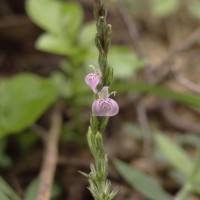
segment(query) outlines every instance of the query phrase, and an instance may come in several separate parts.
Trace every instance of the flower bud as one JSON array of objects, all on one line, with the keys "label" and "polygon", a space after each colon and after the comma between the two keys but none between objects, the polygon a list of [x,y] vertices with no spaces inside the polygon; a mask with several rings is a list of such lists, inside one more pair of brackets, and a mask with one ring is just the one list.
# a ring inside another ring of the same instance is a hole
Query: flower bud
[{"label": "flower bud", "polygon": [[96,88],[100,81],[100,75],[97,73],[89,73],[85,78],[85,80],[86,84],[90,86],[94,93],[98,93],[97,92]]}]

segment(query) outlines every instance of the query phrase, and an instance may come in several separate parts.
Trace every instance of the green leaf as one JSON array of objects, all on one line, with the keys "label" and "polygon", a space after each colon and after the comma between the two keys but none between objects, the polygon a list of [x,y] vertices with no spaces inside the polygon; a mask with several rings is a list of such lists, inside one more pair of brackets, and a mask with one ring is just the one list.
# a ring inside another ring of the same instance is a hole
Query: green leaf
[{"label": "green leaf", "polygon": [[140,92],[153,94],[170,99],[176,101],[189,105],[193,106],[198,107],[200,108],[200,98],[199,96],[187,93],[179,92],[173,90],[169,88],[148,83],[144,83],[140,82],[141,83],[136,83],[120,82],[119,81],[114,83],[114,87],[111,89],[114,90],[122,92],[131,92],[129,91],[136,92]]},{"label": "green leaf", "polygon": [[35,200],[37,195],[39,183],[39,179],[37,178],[32,181],[31,182],[28,186],[25,192],[24,200]]},{"label": "green leaf", "polygon": [[2,97],[0,100],[0,136],[8,134],[12,132],[16,132],[20,131],[29,126],[33,124],[43,113],[56,99],[58,95],[54,84],[50,80],[46,78],[42,78],[32,74],[19,74],[15,76],[8,79],[0,79],[0,96]]},{"label": "green leaf", "polygon": [[198,19],[200,19],[200,1],[198,0],[191,0],[189,1],[185,1],[187,2],[187,6],[186,6],[190,14],[194,17]]},{"label": "green leaf", "polygon": [[3,193],[0,189],[0,199],[5,200],[11,200]]},{"label": "green leaf", "polygon": [[193,169],[191,173],[190,181],[193,185],[195,183],[199,185],[200,185],[200,146],[198,150],[197,149],[196,157],[194,162]]},{"label": "green leaf", "polygon": [[171,141],[166,137],[162,134],[158,134],[158,133],[154,135],[156,144],[158,148],[158,152],[159,150],[171,164],[179,171],[183,173],[185,177],[188,177],[192,168],[192,164],[191,161],[187,155],[186,152],[183,151],[180,146],[177,145]]},{"label": "green leaf", "polygon": [[[28,186],[25,192],[25,195],[24,200],[35,200],[37,195],[39,184],[39,178],[35,178]],[[54,182],[53,184],[51,196],[51,199],[57,199],[58,195],[61,193],[61,189],[60,189],[59,185]]]},{"label": "green leaf", "polygon": [[82,23],[83,19],[83,11],[81,5],[77,3],[72,3],[66,2],[68,3],[62,3],[61,10],[60,14],[61,12],[60,22],[62,30],[63,33],[61,34],[65,37],[69,37],[68,40],[76,38],[75,36],[77,36],[78,32],[79,29]]},{"label": "green leaf", "polygon": [[154,14],[160,16],[160,17],[164,17],[169,15],[175,12],[179,7],[180,1],[178,0],[152,0],[152,9]]},{"label": "green leaf", "polygon": [[143,67],[144,67],[145,62],[137,57],[136,55],[125,47],[121,46],[114,46],[110,48],[110,49],[108,57],[108,62],[111,67],[113,67],[114,72],[114,76],[117,78],[124,78],[128,77],[133,76],[135,72]]},{"label": "green leaf", "polygon": [[57,1],[53,0],[27,0],[26,3],[26,9],[27,13],[34,23],[35,23],[40,27],[46,30],[46,31],[59,34],[61,30],[60,29],[60,20],[59,22],[60,17],[61,3]]},{"label": "green leaf", "polygon": [[82,9],[80,5],[76,3],[72,3],[53,0],[27,0],[26,3],[26,9],[27,13],[32,20],[40,27],[48,32],[58,35],[62,35],[64,37],[70,37],[69,41],[70,40],[74,40],[74,39],[83,19],[83,13]]},{"label": "green leaf", "polygon": [[131,166],[131,167],[125,163],[119,160],[115,160],[114,163],[115,166],[117,170],[122,176],[132,187],[137,189],[140,192],[146,197],[149,199],[154,200],[168,200],[169,198],[167,193],[166,193],[155,179]]},{"label": "green leaf", "polygon": [[[115,78],[125,78],[133,76],[136,71],[141,68],[144,67],[145,61],[144,61],[140,59],[132,52],[128,50],[129,49],[123,46],[112,46],[110,49],[108,57],[108,63],[113,69]],[[91,48],[86,58],[84,59],[87,61],[86,65],[90,65],[91,64],[95,66],[97,65],[96,61],[97,63],[98,52],[96,49],[92,48]]]},{"label": "green leaf", "polygon": [[16,193],[7,183],[1,176],[0,178],[0,199],[3,200],[21,200],[20,198]]},{"label": "green leaf", "polygon": [[94,42],[96,31],[96,25],[94,21],[93,21],[91,22],[90,22],[86,24],[82,27],[81,32],[80,30],[79,40],[78,40],[81,46],[89,47],[87,46],[90,45]]},{"label": "green leaf", "polygon": [[39,50],[46,52],[58,54],[63,55],[72,55],[78,52],[79,50],[78,48],[74,47],[70,40],[67,40],[63,38],[52,34],[46,33],[44,33],[37,39],[36,44],[36,48]]},{"label": "green leaf", "polygon": [[71,81],[67,79],[66,78],[63,73],[58,72],[54,72],[51,76],[50,78],[57,88],[58,91],[60,95],[61,96],[67,99],[71,98],[73,94]]}]

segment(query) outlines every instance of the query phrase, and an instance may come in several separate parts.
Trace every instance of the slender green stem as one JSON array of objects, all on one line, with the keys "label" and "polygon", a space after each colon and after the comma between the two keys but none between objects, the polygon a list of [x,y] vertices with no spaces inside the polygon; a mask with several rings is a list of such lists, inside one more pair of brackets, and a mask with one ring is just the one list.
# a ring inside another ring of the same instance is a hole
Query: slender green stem
[{"label": "slender green stem", "polygon": [[[117,189],[112,190],[111,181],[107,180],[108,170],[108,159],[106,153],[104,152],[104,148],[102,136],[102,133],[106,126],[108,121],[108,117],[97,117],[92,115],[90,119],[90,125],[88,130],[87,137],[88,144],[94,158],[96,164],[91,164],[91,172],[88,174],[83,174],[88,177],[90,186],[89,185],[89,189],[95,200],[112,200],[117,193]],[[110,86],[113,78],[113,69],[108,65],[107,56],[111,42],[111,25],[107,24],[106,19],[107,11],[104,4],[104,0],[94,0],[94,13],[96,21],[96,25],[97,31],[95,39],[96,46],[99,52],[98,62],[99,64],[99,68],[101,72],[101,76],[102,80],[98,87],[99,91],[103,86]],[[96,94],[94,98],[96,98]]]}]

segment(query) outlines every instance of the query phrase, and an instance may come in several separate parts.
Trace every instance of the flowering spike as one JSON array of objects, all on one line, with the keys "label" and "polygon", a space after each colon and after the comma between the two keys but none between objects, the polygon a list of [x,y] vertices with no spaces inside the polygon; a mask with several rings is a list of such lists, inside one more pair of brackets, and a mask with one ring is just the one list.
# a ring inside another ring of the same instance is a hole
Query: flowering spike
[{"label": "flowering spike", "polygon": [[96,100],[95,100],[92,105],[92,111],[93,115],[98,116],[106,116],[108,117],[113,116],[117,114],[118,114],[119,110],[119,107],[117,103],[113,99],[109,98],[105,99],[101,98]]},{"label": "flowering spike", "polygon": [[96,88],[100,81],[100,75],[97,73],[88,73],[90,74],[86,75],[85,80],[86,84],[90,86],[94,93],[98,93],[97,92]]}]

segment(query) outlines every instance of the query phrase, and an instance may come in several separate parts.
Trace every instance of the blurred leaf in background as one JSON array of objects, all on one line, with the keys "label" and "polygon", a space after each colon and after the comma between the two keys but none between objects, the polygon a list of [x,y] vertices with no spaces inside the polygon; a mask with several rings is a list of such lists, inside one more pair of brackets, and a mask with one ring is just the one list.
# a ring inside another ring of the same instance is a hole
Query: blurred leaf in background
[{"label": "blurred leaf in background", "polygon": [[0,137],[11,133],[20,131],[26,128],[34,123],[43,113],[56,99],[58,97],[58,93],[54,84],[47,78],[42,78],[38,76],[31,74],[20,74],[8,79],[0,79],[0,96],[2,97],[0,100],[0,111],[1,109],[0,118]]},{"label": "blurred leaf in background", "polygon": [[122,176],[132,187],[136,189],[140,192],[146,197],[151,200],[168,200],[169,198],[168,194],[164,191],[158,182],[152,177],[135,168],[132,166],[127,165],[126,163],[119,160],[115,160],[114,163],[117,170]]},{"label": "blurred leaf in background", "polygon": [[[37,196],[37,194],[39,183],[39,178],[35,178],[35,179],[31,181],[26,190],[24,196],[24,200],[35,200]],[[51,197],[51,200],[53,200],[57,199],[61,192],[61,187],[55,182],[54,181],[53,185]]]},{"label": "blurred leaf in background", "polygon": [[44,33],[38,38],[36,44],[36,48],[42,51],[43,51],[56,54],[63,55],[72,55],[76,53],[79,49],[75,47],[74,46],[70,41],[65,39],[62,37],[53,35],[53,34],[48,33]]},{"label": "blurred leaf in background", "polygon": [[[198,145],[197,149],[198,148],[196,152],[196,157],[194,160],[189,158],[189,157],[185,151],[183,151],[181,147],[177,144],[171,141],[165,136],[162,134],[158,134],[158,133],[154,135],[156,144],[158,149],[156,150],[158,151],[162,154],[167,161],[173,165],[177,172],[177,175],[175,171],[171,174],[176,176],[173,177],[178,179],[176,180],[181,180],[184,187],[190,186],[189,187],[189,192],[196,192],[200,195],[200,187],[199,189],[200,181],[200,149]],[[180,178],[177,176],[181,175],[182,177]]]},{"label": "blurred leaf in background", "polygon": [[74,2],[73,3],[50,0],[26,0],[26,9],[29,16],[40,28],[44,29],[48,33],[45,33],[39,37],[36,43],[36,48],[40,50],[52,53],[64,55],[74,55],[81,49],[75,46],[76,41],[76,37],[82,23],[83,19],[83,11],[80,5]]},{"label": "blurred leaf in background", "polygon": [[0,199],[3,200],[21,200],[21,199],[16,193],[8,184],[1,176],[0,178]]},{"label": "blurred leaf in background", "polygon": [[119,82],[115,82],[113,89],[114,90],[118,90],[122,92],[139,92],[157,95],[161,97],[166,97],[164,98],[170,99],[174,101],[200,108],[200,97],[197,95],[190,93],[179,92],[172,89],[168,88],[164,86],[157,85],[143,82],[134,82],[136,83],[121,81],[117,81]]},{"label": "blurred leaf in background", "polygon": [[188,3],[186,5],[189,12],[192,16],[198,19],[200,19],[200,1],[198,0],[192,0],[188,1],[185,1]]},{"label": "blurred leaf in background", "polygon": [[53,34],[54,35],[59,35],[65,37],[70,37],[70,39],[74,39],[74,34],[76,33],[80,26],[82,22],[83,18],[83,12],[81,6],[77,3],[64,2],[52,0],[27,0],[26,3],[26,9],[28,13],[30,18],[41,28]]},{"label": "blurred leaf in background", "polygon": [[152,2],[152,10],[155,15],[162,17],[164,17],[174,13],[178,10],[180,4],[180,0],[154,0],[150,1]]},{"label": "blurred leaf in background", "polygon": [[[159,153],[159,158],[158,162],[160,162],[164,159],[171,164],[174,168],[170,169],[169,174],[183,186],[183,188],[188,187],[189,189],[189,193],[195,192],[200,194],[200,187],[199,189],[200,181],[200,152],[199,145],[197,151],[195,160],[190,159],[186,152],[177,144],[174,142],[170,141],[167,137],[160,133],[154,133],[154,137],[156,145],[155,151]],[[154,200],[165,199],[169,199],[168,194],[163,190],[161,186],[156,179],[137,169],[129,165],[124,162],[119,160],[115,160],[114,163],[117,170],[128,183],[134,188],[138,190],[142,194],[148,198]]]},{"label": "blurred leaf in background", "polygon": [[183,174],[186,179],[192,169],[192,162],[184,151],[176,144],[171,141],[166,137],[165,138],[164,134],[160,134],[156,133],[158,134],[154,134],[156,144],[158,148],[157,151],[161,152],[161,153],[175,168]]},{"label": "blurred leaf in background", "polygon": [[91,44],[93,47],[94,43],[94,37],[96,33],[96,26],[95,21],[90,21],[92,22],[85,23],[84,26],[83,25],[79,33],[78,41],[80,45],[86,48],[88,48],[88,45],[90,48]]},{"label": "blurred leaf in background", "polygon": [[[146,63],[146,62],[142,60],[132,52],[131,54],[130,50],[127,47],[123,46],[119,46],[113,45],[110,49],[108,58],[109,64],[109,65],[113,67],[115,79],[122,79],[127,78],[133,76],[136,72],[138,70],[144,67]],[[95,67],[97,64],[96,58],[98,55],[98,53],[96,49],[91,49],[90,53],[87,55],[86,60],[88,65],[92,63]]]},{"label": "blurred leaf in background", "polygon": [[192,190],[198,193],[199,195],[200,193],[200,186],[199,188],[200,182],[200,147],[199,145],[197,152],[196,151],[196,156],[194,162],[193,169],[191,171],[188,179],[187,182],[188,185],[191,185]]}]

